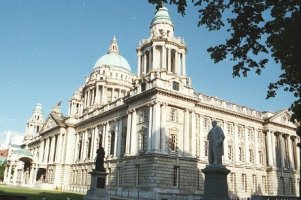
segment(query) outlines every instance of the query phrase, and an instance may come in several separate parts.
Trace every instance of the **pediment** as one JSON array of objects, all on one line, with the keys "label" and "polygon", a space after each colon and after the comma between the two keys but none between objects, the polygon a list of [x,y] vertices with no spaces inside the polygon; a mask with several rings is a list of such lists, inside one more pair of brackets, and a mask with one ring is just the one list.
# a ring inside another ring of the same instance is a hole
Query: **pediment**
[{"label": "pediment", "polygon": [[295,124],[290,121],[291,115],[287,110],[283,110],[283,111],[278,112],[274,114],[274,115],[270,117],[269,121],[272,122],[277,123],[282,125],[286,125],[292,127],[296,127],[296,124]]},{"label": "pediment", "polygon": [[59,125],[54,118],[50,115],[45,122],[42,128],[41,132],[43,132],[53,128],[59,126]]}]

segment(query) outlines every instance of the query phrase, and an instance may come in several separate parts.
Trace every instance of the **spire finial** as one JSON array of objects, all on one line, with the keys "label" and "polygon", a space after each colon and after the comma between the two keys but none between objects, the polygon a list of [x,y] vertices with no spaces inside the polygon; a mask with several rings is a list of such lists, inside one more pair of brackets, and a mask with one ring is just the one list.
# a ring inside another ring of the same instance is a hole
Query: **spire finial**
[{"label": "spire finial", "polygon": [[119,54],[119,49],[116,37],[115,38],[115,34],[110,44],[109,48],[107,52],[108,54],[111,53],[115,53]]}]

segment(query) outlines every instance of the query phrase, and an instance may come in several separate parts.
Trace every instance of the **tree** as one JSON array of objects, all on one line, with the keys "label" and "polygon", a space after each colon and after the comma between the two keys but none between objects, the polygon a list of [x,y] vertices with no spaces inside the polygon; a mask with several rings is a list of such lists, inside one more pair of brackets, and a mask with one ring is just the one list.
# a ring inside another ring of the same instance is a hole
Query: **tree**
[{"label": "tree", "polygon": [[[204,26],[210,31],[215,31],[227,27],[230,36],[224,43],[207,49],[215,63],[217,63],[229,57],[234,63],[232,77],[242,76],[246,77],[251,70],[260,75],[262,69],[264,69],[269,60],[269,54],[276,63],[280,63],[282,73],[279,77],[278,81],[269,84],[266,98],[275,97],[277,90],[281,88],[285,91],[293,93],[297,100],[293,102],[290,108],[292,115],[291,121],[301,123],[301,71],[300,58],[301,60],[300,49],[301,40],[300,33],[300,0],[284,0],[282,1],[268,0],[191,0],[194,5],[198,7],[199,17],[198,26]],[[176,4],[178,12],[184,15],[187,5],[187,0],[148,0],[149,3],[156,4],[159,8],[164,3]],[[297,134],[301,137],[301,126],[299,125],[297,129]],[[227,13],[233,13],[228,16]]]},{"label": "tree", "polygon": [[5,161],[4,163],[0,164],[0,181],[3,181],[4,177],[4,173],[6,165]]}]

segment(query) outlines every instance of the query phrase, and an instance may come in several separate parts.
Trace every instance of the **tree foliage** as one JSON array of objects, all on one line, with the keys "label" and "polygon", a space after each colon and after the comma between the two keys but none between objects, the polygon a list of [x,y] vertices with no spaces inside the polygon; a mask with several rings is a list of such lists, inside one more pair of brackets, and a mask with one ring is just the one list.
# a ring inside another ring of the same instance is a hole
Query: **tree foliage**
[{"label": "tree foliage", "polygon": [[[278,81],[269,84],[266,98],[275,97],[277,89],[282,88],[286,91],[293,93],[297,100],[293,102],[290,108],[293,114],[291,120],[301,123],[301,73],[300,58],[301,60],[300,49],[301,40],[300,33],[300,0],[284,0],[280,1],[270,0],[190,0],[198,8],[199,16],[198,26],[204,26],[210,31],[215,31],[226,27],[230,35],[223,44],[211,47],[207,49],[215,63],[217,63],[227,58],[234,62],[233,71],[233,77],[244,75],[245,78],[251,70],[259,75],[267,65],[270,55],[275,62],[280,64],[282,73],[279,77]],[[185,15],[185,11],[187,6],[187,0],[148,0],[149,3],[156,4],[158,8],[164,3],[168,3],[176,5],[180,14]],[[299,126],[297,132],[301,137],[301,127]]]}]

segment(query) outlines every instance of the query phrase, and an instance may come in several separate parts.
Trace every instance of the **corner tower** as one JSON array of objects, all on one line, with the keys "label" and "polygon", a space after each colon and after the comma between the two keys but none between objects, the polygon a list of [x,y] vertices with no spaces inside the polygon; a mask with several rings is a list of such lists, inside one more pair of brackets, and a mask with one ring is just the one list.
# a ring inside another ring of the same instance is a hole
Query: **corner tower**
[{"label": "corner tower", "polygon": [[187,49],[185,43],[183,39],[179,37],[174,37],[174,26],[169,16],[168,9],[164,7],[158,8],[152,21],[150,27],[150,38],[142,40],[139,44],[137,49],[138,61],[138,76],[142,77],[149,74],[154,71],[164,71],[168,74],[170,74],[181,77],[186,77],[186,53]]},{"label": "corner tower", "polygon": [[38,103],[35,107],[33,111],[33,113],[31,117],[27,122],[25,137],[24,139],[26,140],[31,138],[37,136],[43,125],[44,121],[42,106],[42,104]]}]

